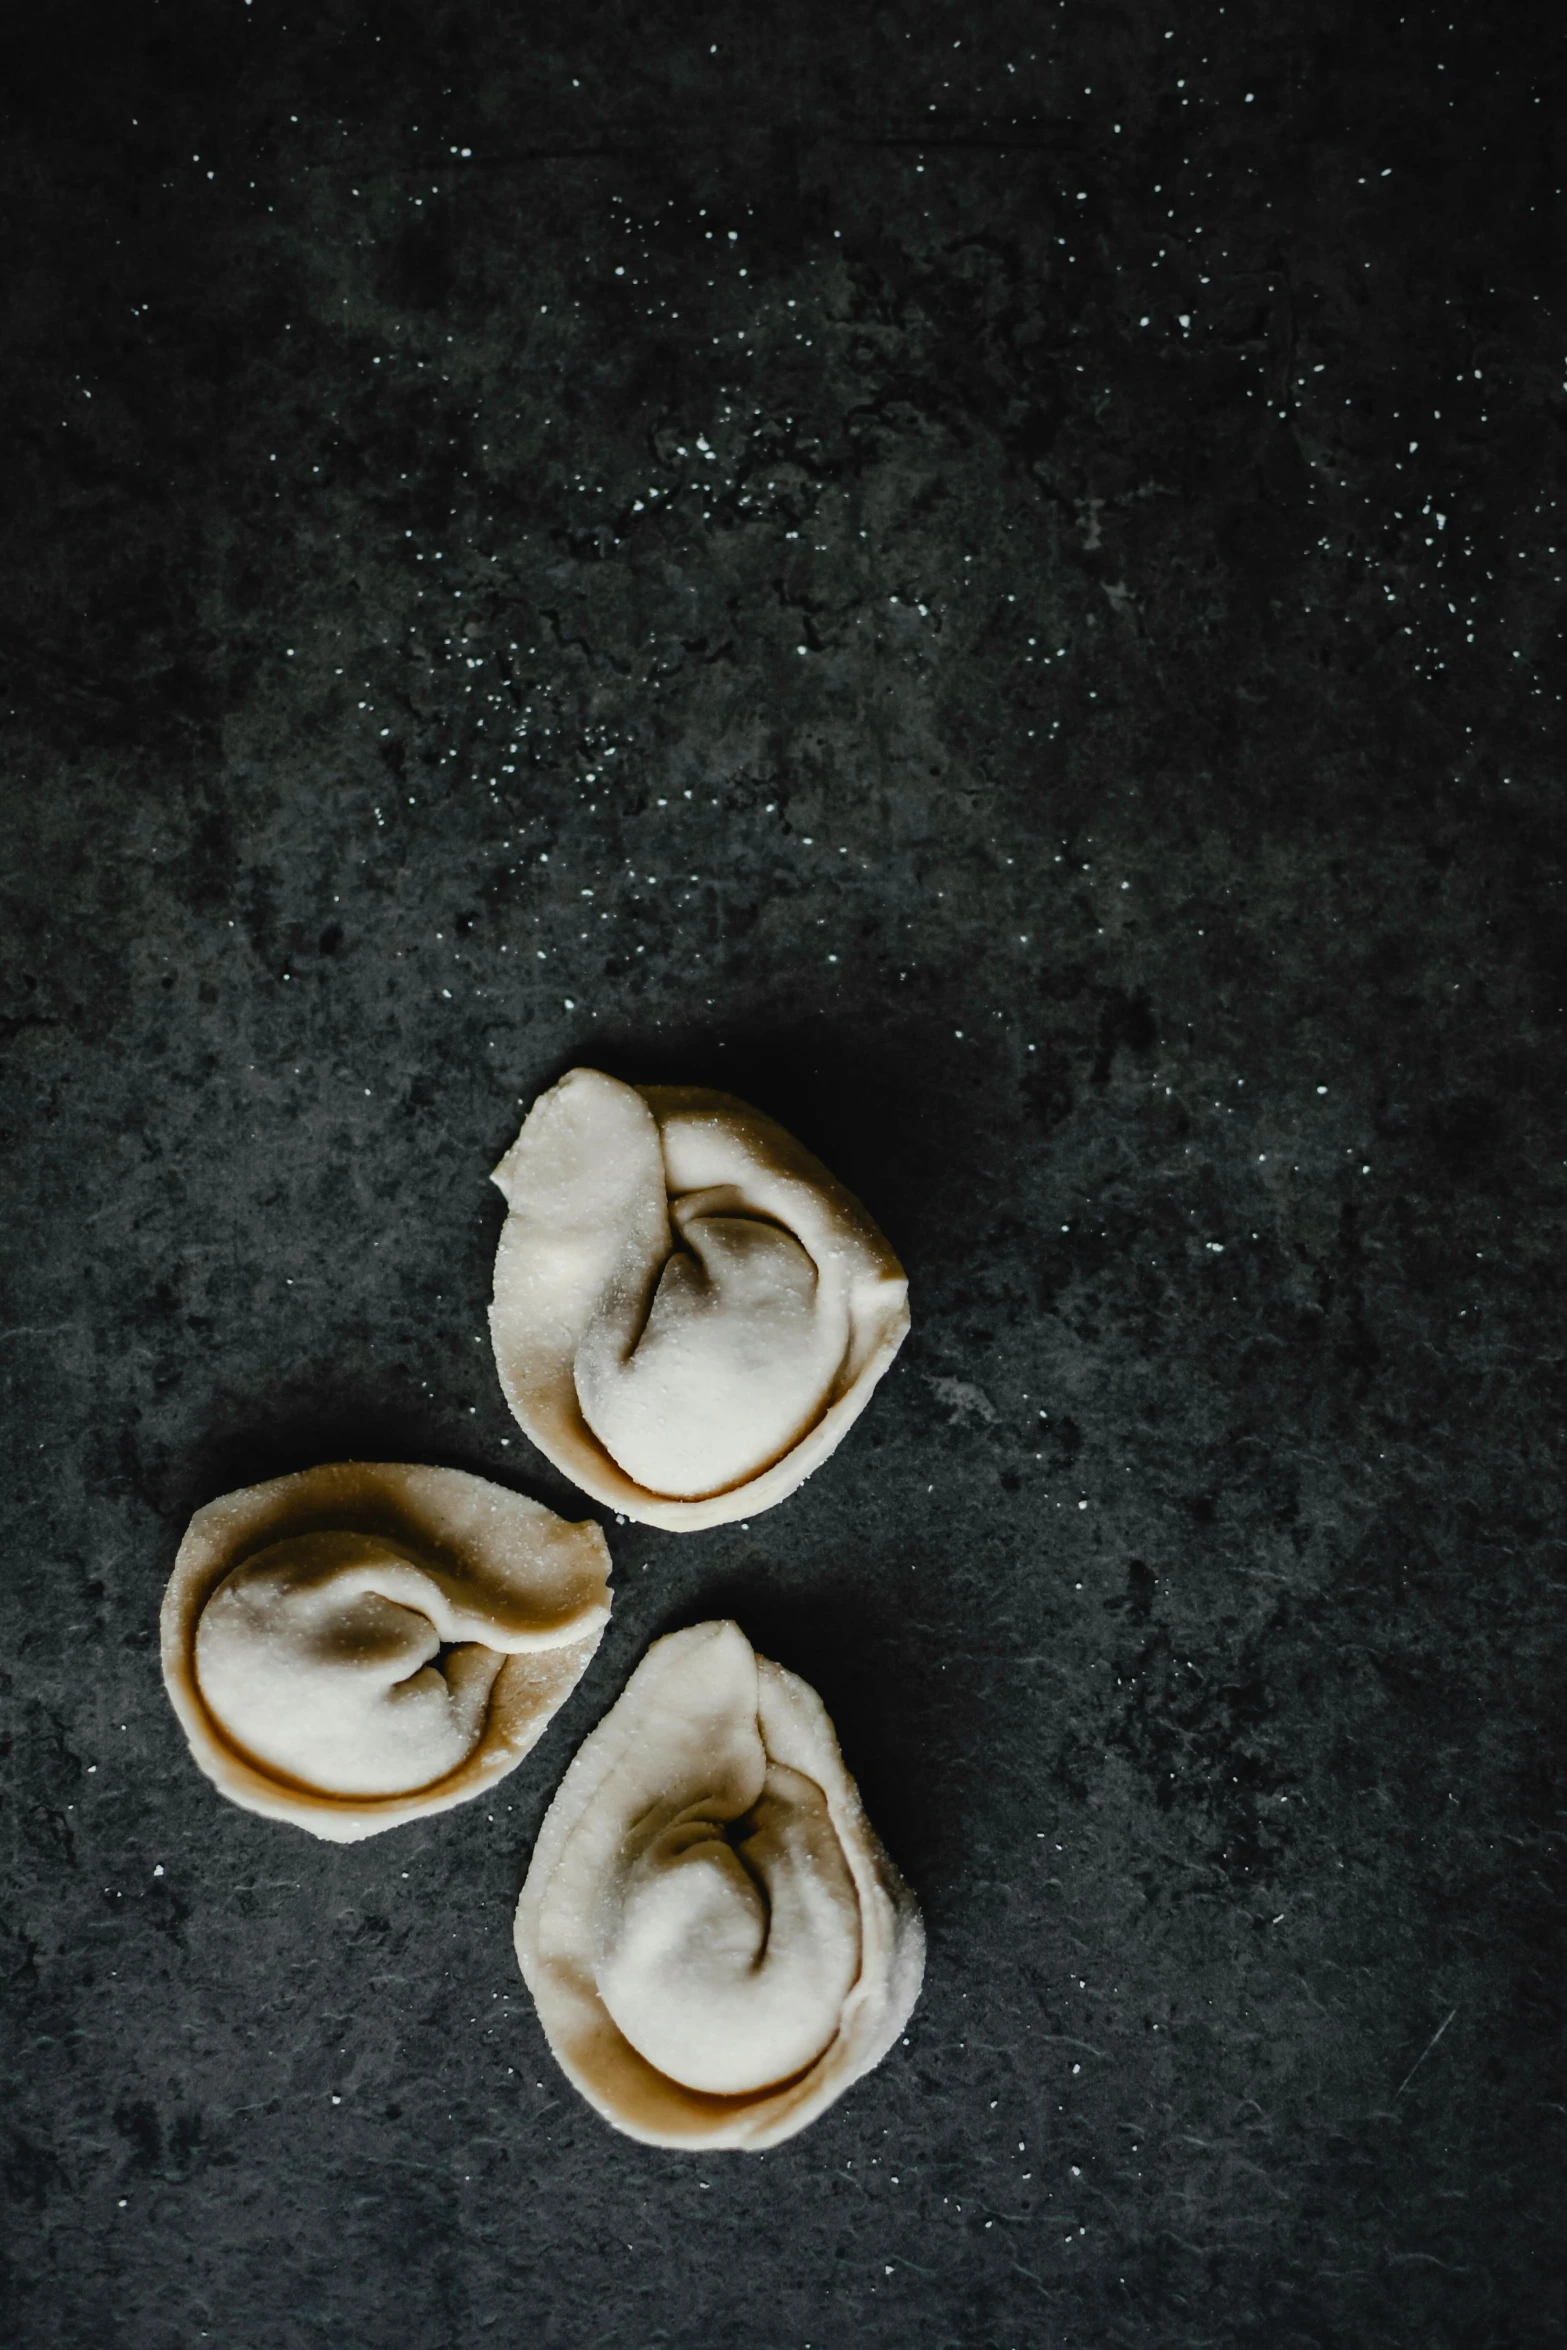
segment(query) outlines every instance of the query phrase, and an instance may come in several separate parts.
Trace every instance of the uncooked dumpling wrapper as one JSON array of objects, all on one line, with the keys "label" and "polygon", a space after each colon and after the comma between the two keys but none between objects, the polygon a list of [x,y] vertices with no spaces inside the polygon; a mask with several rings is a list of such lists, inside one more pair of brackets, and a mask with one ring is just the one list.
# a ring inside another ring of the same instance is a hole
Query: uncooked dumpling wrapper
[{"label": "uncooked dumpling wrapper", "polygon": [[596,1524],[568,1524],[542,1505],[461,1471],[410,1465],[341,1463],[274,1480],[215,1500],[196,1513],[182,1543],[162,1606],[164,1682],[199,1766],[236,1804],[343,1843],[473,1798],[511,1770],[531,1748],[587,1667],[609,1618],[608,1549]]},{"label": "uncooked dumpling wrapper", "polygon": [[775,1122],[731,1096],[698,1088],[637,1087],[579,1068],[538,1099],[494,1177],[510,1204],[495,1264],[491,1328],[502,1388],[523,1429],[555,1465],[593,1496],[629,1517],[677,1531],[753,1516],[790,1494],[840,1442],[894,1356],[909,1326],[906,1279],[891,1249],[857,1200]]},{"label": "uncooked dumpling wrapper", "polygon": [[922,1981],[925,1941],[916,1905],[869,1824],[821,1700],[803,1680],[757,1655],[734,1622],[708,1622],[655,1642],[615,1706],[580,1748],[544,1820],[515,1917],[517,1957],[553,2052],[581,2094],[616,2128],[649,2144],[690,2148],[766,2148],[801,2130],[889,2051],[911,2013]]}]

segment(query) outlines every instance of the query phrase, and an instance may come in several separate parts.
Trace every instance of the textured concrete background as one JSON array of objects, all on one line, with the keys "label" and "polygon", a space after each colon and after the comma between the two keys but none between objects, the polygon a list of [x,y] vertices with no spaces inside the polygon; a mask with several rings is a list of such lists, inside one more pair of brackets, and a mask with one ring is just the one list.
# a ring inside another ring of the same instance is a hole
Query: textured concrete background
[{"label": "textured concrete background", "polygon": [[[6,1504],[3,1584],[6,2341],[111,2350],[439,2350],[477,2340],[689,2350],[1326,2350],[1561,2342],[1559,2176],[1563,1076],[1560,56],[1524,5],[1463,18],[1317,5],[827,8],[381,6],[134,0],[105,20],[60,4],[6,32],[3,561]],[[466,1465],[581,1513],[502,1408],[483,1327],[501,1201],[486,1177],[536,1090],[573,1063],[731,1085],[789,1122],[871,1204],[911,1269],[915,1334],[855,1437],[795,1500],[750,1526],[679,1539],[611,1526],[618,1608],[593,1671],[504,1800],[340,1853],[224,1806],[187,1759],[156,1676],[155,1609],[189,1511],[238,1482],[350,1453]],[[722,1610],[824,1691],[876,1821],[926,1904],[932,1964],[908,2045],[798,2142],[762,2159],[671,2157],[611,2135],[556,2074],[511,1959],[508,1916],[551,1788],[656,1632]]]}]

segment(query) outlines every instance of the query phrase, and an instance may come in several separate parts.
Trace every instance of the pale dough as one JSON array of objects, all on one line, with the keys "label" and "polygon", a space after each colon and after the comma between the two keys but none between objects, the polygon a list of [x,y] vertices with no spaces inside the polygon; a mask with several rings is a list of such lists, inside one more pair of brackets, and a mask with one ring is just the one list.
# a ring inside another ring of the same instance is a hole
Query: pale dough
[{"label": "pale dough", "polygon": [[766,2148],[800,2131],[886,2054],[904,2027],[922,1984],[925,1939],[917,1908],[868,1822],[821,1700],[804,1681],[756,1654],[734,1622],[708,1622],[655,1642],[615,1706],[579,1749],[544,1820],[515,1917],[516,1954],[553,2052],[577,2088],[607,2121],[643,2143],[691,2148]]},{"label": "pale dough", "polygon": [[608,1548],[595,1524],[568,1524],[542,1505],[458,1470],[346,1462],[275,1480],[216,1499],[197,1512],[183,1540],[162,1606],[163,1679],[198,1764],[220,1791],[242,1806],[344,1844],[479,1795],[522,1760],[582,1675],[609,1617]]},{"label": "pale dough", "polygon": [[494,1176],[510,1207],[497,1252],[490,1322],[501,1386],[522,1427],[549,1459],[588,1493],[628,1517],[677,1531],[753,1516],[786,1497],[834,1450],[890,1364],[909,1327],[906,1279],[888,1244],[854,1197],[772,1120],[730,1096],[697,1088],[637,1087],[579,1068],[538,1099]]}]

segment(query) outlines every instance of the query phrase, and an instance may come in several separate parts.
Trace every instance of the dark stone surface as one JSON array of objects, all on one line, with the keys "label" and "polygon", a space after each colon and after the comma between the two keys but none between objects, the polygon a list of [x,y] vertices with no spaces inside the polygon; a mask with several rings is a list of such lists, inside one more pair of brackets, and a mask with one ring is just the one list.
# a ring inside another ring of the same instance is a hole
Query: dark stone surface
[{"label": "dark stone surface", "polygon": [[[1562,2340],[1559,2140],[1563,1083],[1560,61],[1532,7],[1424,16],[1346,6],[1047,9],[584,7],[133,5],[101,19],[61,5],[7,28],[4,545],[5,1593],[6,2341],[112,2350],[435,2350],[465,2342],[834,2350],[1538,2345]],[[485,1178],[535,1091],[571,1063],[726,1083],[791,1123],[870,1202],[911,1268],[916,1331],[857,1435],[794,1501],[752,1525],[680,1540],[612,1526],[618,1610],[593,1672],[505,1800],[340,1853],[224,1806],[188,1761],[156,1676],[155,1609],[187,1513],[234,1483],[349,1452],[464,1464],[574,1507],[507,1419],[482,1330],[500,1200]],[[570,1754],[658,1630],[723,1609],[824,1691],[874,1815],[926,1904],[932,1964],[908,2045],[804,2137],[764,2159],[653,2154],[607,2132],[555,2073],[511,1959],[508,1918],[539,1817]]]}]

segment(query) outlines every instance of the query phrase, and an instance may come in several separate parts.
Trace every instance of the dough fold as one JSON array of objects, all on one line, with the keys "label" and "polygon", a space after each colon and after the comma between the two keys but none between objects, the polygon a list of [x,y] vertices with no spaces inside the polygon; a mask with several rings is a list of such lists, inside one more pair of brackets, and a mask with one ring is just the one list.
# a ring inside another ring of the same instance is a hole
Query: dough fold
[{"label": "dough fold", "polygon": [[178,1553],[161,1610],[164,1683],[198,1765],[222,1793],[243,1807],[343,1844],[470,1799],[491,1787],[527,1754],[587,1667],[609,1616],[609,1552],[596,1524],[568,1524],[540,1504],[461,1471],[399,1464],[338,1463],[220,1497],[195,1513]]},{"label": "dough fold", "polygon": [[888,2052],[912,2011],[923,1977],[924,1934],[916,1905],[869,1824],[821,1700],[804,1681],[756,1654],[734,1622],[708,1622],[655,1642],[614,1707],[578,1750],[541,1827],[514,1921],[517,1956],[552,2050],[577,2089],[608,2122],[643,2143],[686,2148],[766,2148],[800,2131]]},{"label": "dough fold", "polygon": [[509,1205],[496,1259],[490,1323],[501,1386],[521,1426],[549,1460],[597,1499],[633,1519],[683,1531],[754,1515],[786,1497],[836,1448],[895,1355],[909,1326],[906,1277],[887,1243],[856,1199],[771,1119],[730,1096],[698,1088],[634,1087],[590,1069],[574,1070],[537,1100],[494,1176]]}]

